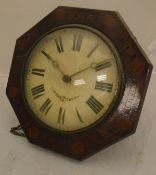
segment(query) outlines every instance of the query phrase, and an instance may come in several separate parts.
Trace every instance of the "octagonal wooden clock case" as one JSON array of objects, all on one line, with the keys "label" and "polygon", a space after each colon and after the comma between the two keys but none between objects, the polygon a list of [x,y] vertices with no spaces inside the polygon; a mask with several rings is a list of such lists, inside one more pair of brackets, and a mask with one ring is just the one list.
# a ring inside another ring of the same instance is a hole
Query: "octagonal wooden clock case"
[{"label": "octagonal wooden clock case", "polygon": [[136,42],[136,40],[117,12],[66,7],[58,7],[27,32],[17,39],[6,92],[12,106],[17,116],[21,126],[28,140],[32,143],[76,159],[82,160],[102,149],[134,133],[136,129],[150,77],[152,69],[152,65]]}]

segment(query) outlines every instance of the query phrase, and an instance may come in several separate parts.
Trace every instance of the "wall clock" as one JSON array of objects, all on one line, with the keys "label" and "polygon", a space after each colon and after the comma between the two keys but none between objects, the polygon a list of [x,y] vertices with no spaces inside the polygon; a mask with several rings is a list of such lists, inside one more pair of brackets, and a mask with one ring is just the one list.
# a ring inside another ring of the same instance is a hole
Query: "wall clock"
[{"label": "wall clock", "polygon": [[82,160],[102,149],[122,139],[135,132],[146,92],[152,69],[152,65],[141,49],[138,45],[135,39],[117,12],[65,7],[58,7],[22,36],[17,39],[7,87],[7,95],[28,140],[32,143],[60,153],[79,160]]}]

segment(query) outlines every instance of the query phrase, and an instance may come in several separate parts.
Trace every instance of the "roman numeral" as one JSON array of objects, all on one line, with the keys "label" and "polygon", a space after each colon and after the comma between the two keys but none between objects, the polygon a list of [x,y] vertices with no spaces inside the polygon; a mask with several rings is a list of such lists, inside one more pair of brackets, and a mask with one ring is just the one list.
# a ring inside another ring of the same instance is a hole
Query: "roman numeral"
[{"label": "roman numeral", "polygon": [[44,76],[45,70],[46,69],[38,69],[34,68],[34,70],[33,68],[31,73],[35,75],[42,76]]},{"label": "roman numeral", "polygon": [[44,85],[45,84],[41,84],[41,85],[35,87],[31,89],[32,95],[34,99],[36,99],[44,95],[44,90],[45,92]]},{"label": "roman numeral", "polygon": [[46,115],[47,115],[47,114],[52,106],[51,102],[52,101],[48,98],[42,105],[40,109],[40,111]]},{"label": "roman numeral", "polygon": [[83,121],[80,115],[78,110],[76,109],[77,116],[80,122],[83,123]]},{"label": "roman numeral", "polygon": [[101,111],[104,106],[94,97],[92,96],[86,101],[88,102],[86,102],[91,109],[97,114]]},{"label": "roman numeral", "polygon": [[65,110],[61,107],[60,106],[58,117],[58,123],[63,125],[64,124],[65,116]]},{"label": "roman numeral", "polygon": [[79,34],[78,35],[76,34],[75,33],[73,42],[73,46],[72,50],[75,51],[80,52],[81,47],[83,38],[83,36]]},{"label": "roman numeral", "polygon": [[109,83],[100,82],[96,82],[95,89],[104,91],[111,92],[112,90],[113,85]]},{"label": "roman numeral", "polygon": [[59,53],[64,52],[63,44],[62,41],[61,37],[59,37],[55,39],[55,43],[58,51]]},{"label": "roman numeral", "polygon": [[98,43],[88,54],[87,56],[88,58],[91,57],[91,56],[95,51],[98,47],[99,45]]},{"label": "roman numeral", "polygon": [[95,70],[98,71],[109,67],[113,65],[112,64],[111,61],[107,60],[105,60],[97,64]]}]

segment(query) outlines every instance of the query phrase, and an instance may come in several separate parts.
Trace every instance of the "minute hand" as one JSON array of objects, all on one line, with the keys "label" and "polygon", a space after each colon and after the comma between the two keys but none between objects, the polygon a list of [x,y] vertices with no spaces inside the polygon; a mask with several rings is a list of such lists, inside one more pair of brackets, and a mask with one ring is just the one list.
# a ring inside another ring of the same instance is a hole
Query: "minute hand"
[{"label": "minute hand", "polygon": [[52,62],[53,67],[57,68],[62,75],[65,75],[63,71],[60,69],[59,64],[55,59],[54,59],[47,53],[43,50],[41,52],[46,58]]}]

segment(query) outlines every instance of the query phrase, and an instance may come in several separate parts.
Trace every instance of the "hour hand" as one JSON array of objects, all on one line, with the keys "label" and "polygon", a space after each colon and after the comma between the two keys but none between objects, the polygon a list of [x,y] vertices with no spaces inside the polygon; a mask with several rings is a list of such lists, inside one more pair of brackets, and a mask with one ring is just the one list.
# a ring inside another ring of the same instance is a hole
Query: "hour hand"
[{"label": "hour hand", "polygon": [[60,69],[59,64],[55,59],[54,59],[47,53],[43,50],[41,52],[48,60],[52,62],[52,66],[58,69],[61,74],[64,75],[64,72]]},{"label": "hour hand", "polygon": [[94,71],[99,71],[100,70],[108,67],[111,66],[111,63],[109,59],[108,60],[104,60],[97,63],[95,62],[93,62],[88,66],[76,72],[71,75],[70,74],[70,78],[71,78],[76,75],[81,73],[89,69],[90,68],[96,70]]},{"label": "hour hand", "polygon": [[80,73],[81,73],[90,68],[90,66],[87,67],[82,69],[77,72],[76,72],[69,76],[72,77]]}]

